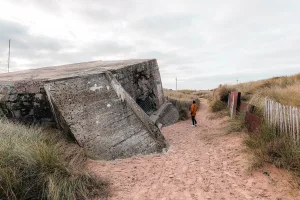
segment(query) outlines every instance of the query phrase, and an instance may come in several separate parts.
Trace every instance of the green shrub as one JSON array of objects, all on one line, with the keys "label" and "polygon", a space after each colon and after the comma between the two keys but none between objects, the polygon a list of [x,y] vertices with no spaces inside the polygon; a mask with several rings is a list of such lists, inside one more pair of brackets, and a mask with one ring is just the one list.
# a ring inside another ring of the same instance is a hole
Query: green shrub
[{"label": "green shrub", "polygon": [[37,127],[29,128],[22,125],[13,124],[6,122],[0,121],[0,199],[49,199],[53,200],[64,199],[90,199],[93,197],[107,194],[107,183],[97,179],[90,174],[82,171],[85,162],[87,158],[83,149],[76,144],[66,140],[61,132],[54,130],[43,130]]},{"label": "green shrub", "polygon": [[218,112],[224,110],[227,106],[227,104],[220,100],[216,100],[212,102],[210,106],[210,107],[213,113],[214,112]]},{"label": "green shrub", "polygon": [[284,135],[277,135],[275,130],[272,128],[263,124],[260,129],[259,133],[250,135],[245,139],[245,143],[254,154],[255,158],[254,167],[261,167],[265,163],[271,163],[280,168],[292,171],[300,179],[300,150],[299,146],[295,145],[292,140]]}]

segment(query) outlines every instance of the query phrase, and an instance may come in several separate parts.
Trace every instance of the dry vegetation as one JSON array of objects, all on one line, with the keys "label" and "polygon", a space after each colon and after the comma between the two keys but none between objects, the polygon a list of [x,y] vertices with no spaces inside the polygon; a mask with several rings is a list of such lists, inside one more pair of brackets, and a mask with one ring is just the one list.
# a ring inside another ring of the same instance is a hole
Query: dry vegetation
[{"label": "dry vegetation", "polygon": [[214,100],[216,101],[212,101],[210,104],[210,107],[212,112],[218,112],[224,110],[226,107],[227,109],[227,104],[224,102],[220,100]]},{"label": "dry vegetation", "polygon": [[164,94],[166,97],[181,101],[188,102],[192,101],[198,98],[197,96],[192,94],[192,93],[196,91],[192,90],[180,90],[176,91],[172,90],[164,90]]},{"label": "dry vegetation", "polygon": [[274,129],[265,125],[262,125],[259,133],[255,134],[251,134],[246,138],[245,142],[246,144],[254,155],[254,162],[252,167],[255,169],[261,167],[266,163],[273,163],[276,167],[285,169],[291,171],[297,178],[299,184],[300,178],[300,151],[299,146],[296,146],[289,138],[282,135],[278,135]]},{"label": "dry vegetation", "polygon": [[68,200],[79,199],[90,199],[96,196],[103,196],[107,195],[107,183],[97,179],[90,174],[82,171],[87,158],[83,149],[76,144],[67,140],[62,133],[55,130],[50,130],[46,131],[36,127],[30,128],[21,125],[0,121],[0,199],[9,199],[13,200],[26,199],[48,199],[55,200],[64,199]]},{"label": "dry vegetation", "polygon": [[229,124],[227,128],[227,132],[229,133],[236,132],[240,132],[245,130],[245,123],[244,121],[245,117],[245,113],[238,113],[236,117],[234,119],[230,119],[229,122]]},{"label": "dry vegetation", "polygon": [[[212,102],[221,101],[226,102],[229,92],[234,91],[241,92],[242,100],[250,103],[256,106],[255,114],[263,115],[264,105],[264,99],[267,97],[284,105],[300,107],[300,74],[292,76],[276,77],[270,79],[253,82],[243,83],[235,85],[224,85],[217,88],[214,92]],[[289,170],[293,173],[300,179],[300,150],[299,146],[294,144],[292,140],[284,134],[280,135],[276,129],[269,127],[263,122],[262,123],[259,132],[256,134],[251,134],[246,138],[245,142],[251,151],[255,156],[254,168],[260,167],[267,163],[271,163],[280,168]],[[235,131],[242,130],[243,126],[239,117],[230,123],[229,130],[230,132]]]},{"label": "dry vegetation", "polygon": [[290,76],[276,77],[269,79],[253,82],[244,83],[233,85],[227,85],[221,86],[215,90],[213,95],[213,99],[218,99],[226,102],[227,94],[231,91],[238,91],[242,93],[242,100],[250,103],[254,105],[258,108],[257,112],[261,114],[264,106],[264,101],[265,97],[269,97],[273,100],[285,105],[300,107],[300,74],[296,74],[298,75]]}]

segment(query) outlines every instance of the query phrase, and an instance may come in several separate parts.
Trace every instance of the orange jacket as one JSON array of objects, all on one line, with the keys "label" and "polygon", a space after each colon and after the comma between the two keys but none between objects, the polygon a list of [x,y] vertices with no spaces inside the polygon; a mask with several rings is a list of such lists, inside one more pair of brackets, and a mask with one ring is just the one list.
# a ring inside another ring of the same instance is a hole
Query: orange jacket
[{"label": "orange jacket", "polygon": [[190,109],[191,113],[192,116],[196,116],[197,106],[196,104],[192,104]]}]

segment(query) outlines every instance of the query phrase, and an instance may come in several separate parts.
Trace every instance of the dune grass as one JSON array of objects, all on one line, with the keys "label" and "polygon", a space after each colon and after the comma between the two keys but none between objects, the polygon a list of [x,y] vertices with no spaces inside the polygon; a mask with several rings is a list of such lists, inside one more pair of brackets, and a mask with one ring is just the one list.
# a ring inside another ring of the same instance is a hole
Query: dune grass
[{"label": "dune grass", "polygon": [[186,94],[192,94],[196,91],[195,90],[185,89],[181,89],[183,90],[178,90],[178,92]]},{"label": "dune grass", "polygon": [[300,181],[300,150],[299,146],[295,145],[286,135],[277,135],[275,129],[264,124],[262,124],[259,133],[255,134],[251,134],[245,139],[245,143],[254,155],[254,161],[252,166],[254,169],[262,167],[266,163],[270,163],[275,165],[276,167],[285,169],[291,171]]},{"label": "dune grass", "polygon": [[241,96],[242,100],[250,103],[256,106],[257,112],[259,114],[263,114],[264,102],[265,97],[269,97],[273,100],[285,105],[300,107],[300,73],[292,76],[288,76],[276,77],[264,80],[257,81],[237,84],[235,85],[225,85],[221,86],[215,90],[213,95],[214,99],[223,100],[225,99],[227,94],[231,91],[236,91],[241,92]]},{"label": "dune grass", "polygon": [[218,112],[224,110],[226,107],[227,109],[227,104],[220,100],[214,100],[216,101],[212,101],[210,104],[210,108],[212,112]]},{"label": "dune grass", "polygon": [[228,123],[227,131],[228,133],[239,132],[243,131],[245,128],[245,113],[238,113],[235,118],[229,120],[229,125]]},{"label": "dune grass", "polygon": [[22,200],[23,199],[48,199],[55,200],[64,199],[68,200],[79,199],[90,199],[96,196],[103,196],[107,195],[107,183],[86,172],[82,171],[87,158],[84,150],[74,143],[69,141],[57,130],[46,130],[36,127],[30,128],[20,125],[10,123],[0,120],[0,199]]},{"label": "dune grass", "polygon": [[166,97],[181,101],[188,102],[190,102],[197,99],[198,97],[196,95],[192,95],[192,94],[184,90],[183,92],[181,91],[168,90],[164,90],[164,94]]},{"label": "dune grass", "polygon": [[[242,101],[246,101],[255,106],[255,114],[263,116],[265,98],[267,97],[284,105],[300,107],[300,73],[293,76],[276,77],[264,80],[233,85],[224,85],[214,90],[213,99],[222,101],[230,91],[236,91],[241,92]],[[276,133],[276,129],[268,126],[262,122],[259,132],[255,134],[251,134],[245,139],[245,143],[249,148],[251,152],[253,152],[255,160],[252,167],[255,169],[261,167],[266,163],[271,163],[278,167],[291,171],[300,181],[300,147],[294,144],[294,142],[285,134],[279,135],[281,134]],[[239,119],[230,122],[229,129],[230,132],[235,131],[242,130],[243,126]]]}]

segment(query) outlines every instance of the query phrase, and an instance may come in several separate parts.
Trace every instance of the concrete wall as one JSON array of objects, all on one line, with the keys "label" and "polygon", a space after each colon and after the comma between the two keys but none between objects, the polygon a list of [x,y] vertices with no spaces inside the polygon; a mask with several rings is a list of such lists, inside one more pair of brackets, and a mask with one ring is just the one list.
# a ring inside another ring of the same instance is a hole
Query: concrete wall
[{"label": "concrete wall", "polygon": [[141,63],[133,65],[130,67],[111,71],[115,76],[115,77],[120,83],[123,87],[138,104],[149,116],[160,107],[164,102],[163,88],[162,86],[161,79],[158,66],[156,60],[152,60],[150,61]]},{"label": "concrete wall", "polygon": [[159,130],[148,117],[140,108],[125,90],[123,91],[124,97],[118,95],[105,74],[99,74],[82,77],[51,81],[45,84],[45,89],[50,92],[51,101],[59,112],[57,115],[65,121],[59,119],[61,126],[68,128],[80,145],[87,149],[90,155],[95,158],[110,160],[110,159],[130,157],[134,155],[161,152],[166,146],[165,140]]},{"label": "concrete wall", "polygon": [[156,125],[161,124],[162,126],[166,126],[174,124],[178,121],[179,117],[179,113],[178,111],[172,103],[168,101],[166,101],[159,109],[150,116],[153,122],[154,121]]},{"label": "concrete wall", "polygon": [[[48,101],[46,93],[44,89],[44,83],[50,80],[44,76],[40,79],[33,79],[19,80],[8,85],[0,85],[0,100],[2,95],[1,88],[8,86],[14,89],[14,93],[10,94],[8,100],[7,98],[0,103],[1,113],[10,119],[13,119],[31,124],[40,123],[53,126],[55,122],[54,117],[51,111],[51,106]],[[129,66],[114,69],[112,66],[107,70],[110,70],[128,93],[149,116],[161,106],[164,102],[163,90],[157,61],[155,59],[136,63]],[[45,68],[46,73],[52,68]],[[65,77],[74,77],[69,75]],[[32,74],[35,74],[33,70]],[[54,80],[57,77],[53,77]]]},{"label": "concrete wall", "polygon": [[0,108],[2,115],[5,115],[5,117],[14,121],[22,122],[26,124],[37,124],[49,126],[55,126],[55,121],[54,121],[50,106],[44,90],[40,90],[35,93],[27,93],[23,90],[20,92],[18,92],[15,86],[7,85],[0,85]]}]

